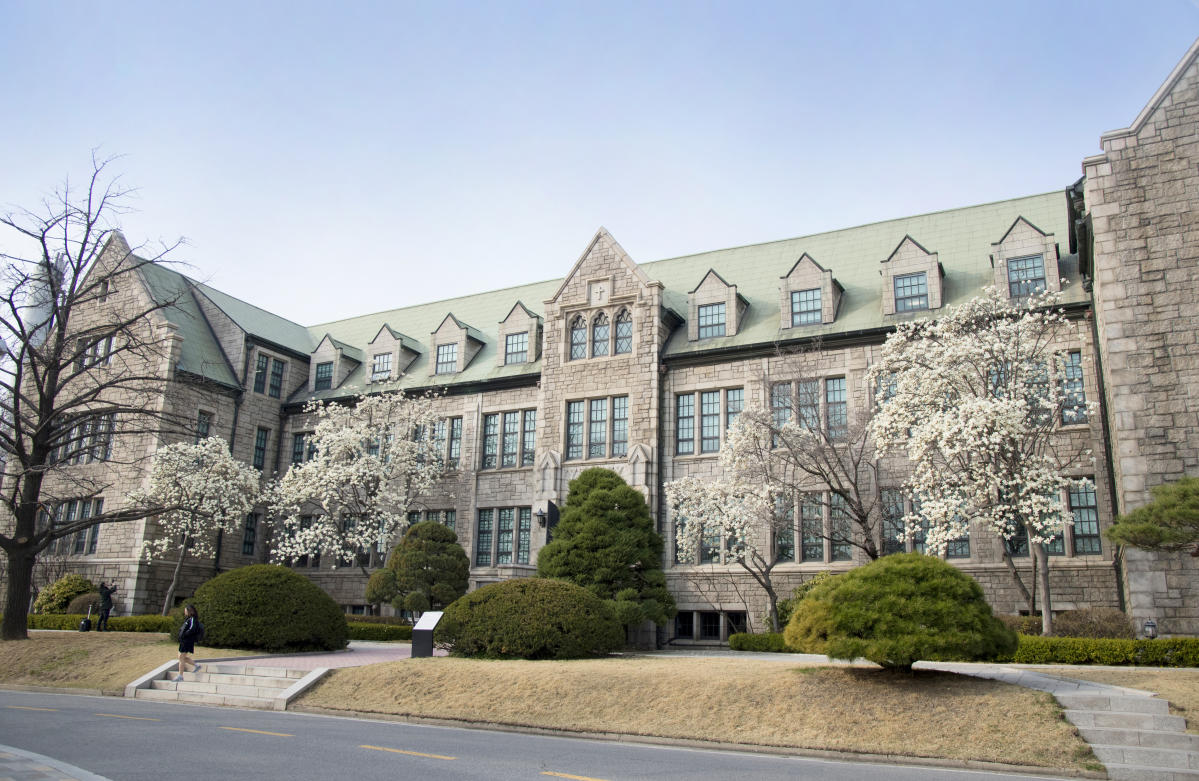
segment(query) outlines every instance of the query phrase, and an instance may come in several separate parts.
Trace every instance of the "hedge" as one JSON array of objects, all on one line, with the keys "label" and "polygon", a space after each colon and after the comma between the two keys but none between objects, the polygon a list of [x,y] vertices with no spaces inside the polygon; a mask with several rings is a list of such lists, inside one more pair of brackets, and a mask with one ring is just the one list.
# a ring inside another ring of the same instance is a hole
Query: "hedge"
[{"label": "hedge", "polygon": [[794,653],[786,646],[782,633],[764,633],[760,634],[740,633],[734,633],[729,636],[729,646],[731,650],[757,652]]},{"label": "hedge", "polygon": [[399,626],[411,626],[410,621],[401,616],[379,616],[357,615],[347,615],[347,621],[356,623],[371,624],[377,624]]},{"label": "hedge", "polygon": [[[141,615],[139,616],[110,617],[108,625],[111,630],[127,632],[171,632],[171,618],[157,615]],[[28,614],[27,619],[27,628],[32,629],[67,630],[78,630],[79,623],[87,616],[80,614]],[[96,619],[93,615],[93,627]]]},{"label": "hedge", "polygon": [[408,625],[393,625],[384,623],[364,622],[356,620],[348,621],[349,635],[350,640],[375,641],[410,641],[412,637],[412,627]]},{"label": "hedge", "polygon": [[1017,650],[1010,661],[1019,664],[1050,664],[1177,667],[1199,667],[1199,638],[1162,638],[1151,640],[1075,638],[1032,636],[1020,636]]}]

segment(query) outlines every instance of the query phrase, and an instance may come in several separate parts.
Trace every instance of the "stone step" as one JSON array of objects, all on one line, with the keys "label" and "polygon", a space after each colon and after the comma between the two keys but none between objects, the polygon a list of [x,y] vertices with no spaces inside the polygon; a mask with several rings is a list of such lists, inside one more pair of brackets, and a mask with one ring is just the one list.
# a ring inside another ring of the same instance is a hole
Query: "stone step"
[{"label": "stone step", "polygon": [[1175,770],[1184,770],[1199,773],[1199,753],[1172,749],[1092,744],[1091,748],[1097,758],[1107,766],[1118,765]]},{"label": "stone step", "polygon": [[177,701],[216,705],[238,707],[265,710],[275,710],[276,702],[273,697],[257,697],[218,693],[199,693],[182,691],[178,693]]},{"label": "stone step", "polygon": [[195,676],[195,680],[203,680],[208,682],[246,686],[269,687],[283,689],[287,688],[294,684],[296,679],[291,677],[272,677],[253,675],[245,675],[234,673],[210,673],[206,666],[203,672],[190,674]]},{"label": "stone step", "polygon": [[151,682],[151,688],[157,690],[173,690],[187,693],[232,695],[259,698],[274,698],[284,690],[278,687],[228,684],[198,680],[190,680],[186,679],[179,682],[172,680],[156,680]]},{"label": "stone step", "polygon": [[1066,709],[1071,710],[1099,712],[1108,711],[1127,713],[1170,714],[1168,701],[1152,697],[1133,696],[1129,695],[1073,694],[1056,694],[1057,699]]},{"label": "stone step", "polygon": [[1106,765],[1108,777],[1112,781],[1199,781],[1199,771],[1139,766],[1112,764]]},{"label": "stone step", "polygon": [[1199,735],[1182,732],[1124,728],[1087,728],[1079,727],[1079,733],[1089,744],[1151,748],[1160,748],[1184,751],[1199,752]]},{"label": "stone step", "polygon": [[1106,728],[1150,730],[1168,732],[1185,732],[1185,720],[1181,716],[1141,713],[1103,711],[1099,712],[1067,709],[1064,714],[1070,722],[1080,728]]}]

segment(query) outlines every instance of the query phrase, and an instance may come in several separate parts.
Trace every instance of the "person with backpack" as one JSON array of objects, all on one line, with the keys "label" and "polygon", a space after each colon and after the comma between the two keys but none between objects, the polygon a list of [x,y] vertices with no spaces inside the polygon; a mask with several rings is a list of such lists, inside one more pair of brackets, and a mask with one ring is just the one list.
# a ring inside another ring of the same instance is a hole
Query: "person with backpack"
[{"label": "person with backpack", "polygon": [[188,665],[192,667],[192,672],[198,672],[202,669],[202,665],[195,663],[190,656],[194,651],[195,643],[202,640],[204,635],[203,625],[199,621],[198,613],[194,605],[189,603],[185,607],[184,614],[185,618],[179,632],[179,665],[178,669],[179,675],[172,680],[183,681],[182,674],[187,671]]}]

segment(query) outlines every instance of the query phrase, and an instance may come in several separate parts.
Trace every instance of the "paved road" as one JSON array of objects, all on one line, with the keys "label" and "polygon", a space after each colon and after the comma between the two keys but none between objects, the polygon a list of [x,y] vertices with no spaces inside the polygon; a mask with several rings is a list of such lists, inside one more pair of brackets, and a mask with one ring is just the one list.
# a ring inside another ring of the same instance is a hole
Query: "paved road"
[{"label": "paved road", "polygon": [[[425,781],[470,779],[505,781],[558,778],[594,781],[720,779],[857,781],[864,778],[882,781],[994,781],[1051,777],[809,759],[384,722],[284,712],[268,712],[101,697],[0,690],[0,743],[57,759],[115,781],[185,781],[189,779],[286,778],[301,781],[351,778],[355,781],[417,777]],[[52,774],[19,776],[13,778],[46,779],[72,777]],[[7,773],[0,757],[0,779]]]}]

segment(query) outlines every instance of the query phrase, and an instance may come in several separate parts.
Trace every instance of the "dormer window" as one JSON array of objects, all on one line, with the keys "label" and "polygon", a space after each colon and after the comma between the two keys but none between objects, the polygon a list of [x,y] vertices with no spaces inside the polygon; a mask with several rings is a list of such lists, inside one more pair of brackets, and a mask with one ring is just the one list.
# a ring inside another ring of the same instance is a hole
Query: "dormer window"
[{"label": "dormer window", "polygon": [[570,360],[579,360],[587,358],[587,328],[585,319],[580,314],[572,320],[569,333],[570,339]]},{"label": "dormer window", "polygon": [[449,374],[457,371],[457,343],[446,344],[438,345],[436,356],[435,374]]},{"label": "dormer window", "polygon": [[331,388],[333,372],[333,362],[324,362],[316,364],[314,383],[314,390],[318,391],[323,390],[327,390]]},{"label": "dormer window", "polygon": [[724,336],[726,332],[726,308],[725,303],[717,303],[698,306],[698,339],[704,339]]},{"label": "dormer window", "polygon": [[505,339],[504,365],[526,363],[528,356],[528,332],[520,332],[522,333],[508,334]]},{"label": "dormer window", "polygon": [[602,312],[595,317],[592,327],[592,357],[608,356],[609,350],[610,326],[607,318]]},{"label": "dormer window", "polygon": [[1007,264],[1007,271],[1009,292],[1010,298],[1022,298],[1042,292],[1046,289],[1046,280],[1043,254],[1033,255],[1008,259]]},{"label": "dormer window", "polygon": [[616,316],[615,327],[615,337],[614,354],[618,355],[623,354],[630,354],[632,351],[632,319],[628,310],[623,310]]},{"label": "dormer window", "polygon": [[895,312],[905,312],[929,309],[927,279],[926,271],[917,273],[898,275],[893,278],[894,285],[895,307]]},{"label": "dormer window", "polygon": [[821,289],[815,288],[791,292],[791,323],[793,327],[807,325],[816,325],[822,323]]},{"label": "dormer window", "polygon": [[392,353],[381,353],[373,355],[371,374],[371,382],[377,382],[384,381],[390,378],[392,365]]}]

